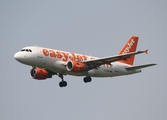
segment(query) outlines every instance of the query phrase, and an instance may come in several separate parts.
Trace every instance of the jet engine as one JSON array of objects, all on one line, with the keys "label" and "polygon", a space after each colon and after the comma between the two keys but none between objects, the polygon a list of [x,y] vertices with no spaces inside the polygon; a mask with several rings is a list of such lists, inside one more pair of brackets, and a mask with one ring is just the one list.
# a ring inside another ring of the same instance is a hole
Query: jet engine
[{"label": "jet engine", "polygon": [[85,64],[81,62],[69,61],[66,66],[66,68],[68,71],[75,72],[83,72],[87,69],[86,68]]},{"label": "jet engine", "polygon": [[33,68],[32,70],[31,68],[30,74],[32,77],[33,78],[39,80],[45,80],[46,78],[50,78],[53,76],[50,74],[49,73],[46,69],[38,68]]}]

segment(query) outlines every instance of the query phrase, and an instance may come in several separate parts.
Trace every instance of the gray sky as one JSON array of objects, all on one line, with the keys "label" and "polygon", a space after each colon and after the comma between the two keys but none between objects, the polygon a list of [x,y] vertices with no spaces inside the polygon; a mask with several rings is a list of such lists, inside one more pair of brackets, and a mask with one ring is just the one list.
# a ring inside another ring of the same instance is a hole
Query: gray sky
[{"label": "gray sky", "polygon": [[[167,120],[167,94],[166,63],[166,56],[167,12],[167,1],[163,0],[154,0],[150,1],[146,0],[100,0],[72,0],[68,1],[48,0],[30,0],[26,1],[18,0],[4,0],[0,2],[0,32],[1,62],[0,99],[0,120],[54,120],[52,119],[61,120],[123,120]],[[116,55],[131,35],[135,35],[139,36],[138,50],[150,49],[148,55],[143,54],[136,56],[135,64],[157,63],[157,66],[143,69],[142,73],[128,76],[109,78],[93,78],[92,82],[88,84],[83,83],[83,77],[65,76],[65,80],[68,82],[68,86],[62,89],[59,86],[60,79],[56,76],[51,79],[44,81],[33,80],[29,74],[31,67],[18,63],[13,57],[14,53],[18,51],[25,46],[34,45],[42,46],[61,50],[74,52],[101,57]]]}]

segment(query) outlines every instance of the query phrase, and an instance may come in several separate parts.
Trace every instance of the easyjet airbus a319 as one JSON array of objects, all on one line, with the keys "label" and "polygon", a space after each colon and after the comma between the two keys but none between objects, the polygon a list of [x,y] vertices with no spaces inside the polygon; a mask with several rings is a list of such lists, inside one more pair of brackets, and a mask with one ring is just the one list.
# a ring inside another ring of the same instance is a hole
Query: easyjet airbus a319
[{"label": "easyjet airbus a319", "polygon": [[143,53],[147,54],[148,50],[140,51],[136,51],[137,46],[138,42],[138,37],[134,36],[132,36],[123,47],[118,54],[118,55],[101,58],[94,57],[75,53],[71,52],[67,52],[43,47],[31,46],[22,48],[21,51],[17,52],[14,56],[15,59],[20,62],[27,65],[32,66],[32,68],[30,72],[30,75],[35,79],[40,80],[44,80],[48,78],[52,78],[53,75],[57,75],[61,78],[61,82],[59,84],[60,87],[66,87],[68,82],[64,81],[63,75],[84,76],[83,80],[85,83],[93,81],[91,77],[112,77],[116,76],[127,75],[141,72],[142,67],[143,68],[148,67],[156,65],[157,64],[147,64],[143,65],[133,66],[135,55]]}]

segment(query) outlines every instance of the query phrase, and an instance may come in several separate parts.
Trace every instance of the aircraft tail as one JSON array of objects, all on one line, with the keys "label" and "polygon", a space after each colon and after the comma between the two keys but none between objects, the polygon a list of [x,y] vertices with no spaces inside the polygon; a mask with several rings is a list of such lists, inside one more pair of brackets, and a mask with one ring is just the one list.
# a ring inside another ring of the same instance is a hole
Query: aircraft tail
[{"label": "aircraft tail", "polygon": [[[138,37],[136,36],[132,36],[127,42],[124,46],[120,51],[118,54],[119,55],[128,53],[133,52],[135,52],[137,47],[138,41]],[[135,56],[131,56],[131,57],[124,60],[120,60],[118,61],[126,64],[133,65]]]},{"label": "aircraft tail", "polygon": [[144,68],[156,65],[158,64],[144,64],[146,65],[142,65],[130,67],[126,68],[126,70],[135,70]]}]

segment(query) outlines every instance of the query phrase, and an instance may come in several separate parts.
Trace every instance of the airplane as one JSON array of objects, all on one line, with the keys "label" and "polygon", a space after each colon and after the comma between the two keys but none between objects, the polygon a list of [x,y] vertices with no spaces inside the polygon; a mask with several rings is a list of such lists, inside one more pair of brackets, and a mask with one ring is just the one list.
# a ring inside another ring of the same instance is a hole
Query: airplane
[{"label": "airplane", "polygon": [[147,64],[135,66],[133,66],[134,60],[136,55],[143,53],[148,53],[148,50],[138,51],[136,51],[137,46],[139,37],[135,36],[131,36],[130,38],[123,47],[117,55],[113,56],[105,57],[101,58],[85,55],[69,52],[51,49],[49,48],[34,46],[30,46],[22,48],[19,52],[15,53],[14,57],[17,61],[26,65],[32,66],[32,69],[30,70],[30,74],[33,79],[40,80],[45,80],[48,78],[52,78],[53,75],[56,75],[61,78],[61,82],[59,82],[59,86],[61,87],[65,87],[67,86],[67,82],[65,81],[63,76],[66,75],[81,76],[85,76],[82,80],[86,83],[93,81],[91,77],[112,77],[117,76],[128,75],[138,73],[140,73],[142,68],[144,68],[156,65],[157,64]]}]

